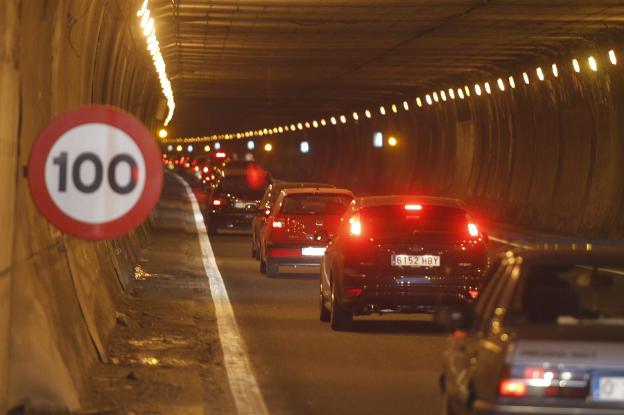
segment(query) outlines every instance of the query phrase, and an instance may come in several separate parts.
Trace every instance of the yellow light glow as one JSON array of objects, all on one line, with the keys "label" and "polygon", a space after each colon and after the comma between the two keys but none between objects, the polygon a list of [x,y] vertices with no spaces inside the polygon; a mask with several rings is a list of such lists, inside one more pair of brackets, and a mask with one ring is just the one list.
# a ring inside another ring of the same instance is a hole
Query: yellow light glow
[{"label": "yellow light glow", "polygon": [[390,136],[388,139],[388,145],[393,147],[397,145],[397,140],[394,136]]},{"label": "yellow light glow", "polygon": [[311,126],[312,125],[308,122],[305,122],[305,128],[309,129]]},{"label": "yellow light glow", "polygon": [[515,81],[513,77],[514,76],[509,76],[508,81],[509,81],[509,85],[510,85],[512,89],[515,89],[516,86]]},{"label": "yellow light glow", "polygon": [[426,96],[426,101],[428,105],[432,105],[433,103],[431,96],[428,93]]},{"label": "yellow light glow", "polygon": [[384,106],[380,106],[379,110],[381,115],[385,115],[386,113],[385,107]]},{"label": "yellow light glow", "polygon": [[440,92],[440,96],[442,100],[442,101],[446,101],[447,99],[446,94],[444,90],[443,90],[441,91]]},{"label": "yellow light glow", "polygon": [[336,125],[337,123],[337,121],[335,117],[333,115],[330,119],[331,124]]},{"label": "yellow light glow", "polygon": [[596,59],[592,56],[591,55],[588,59],[588,63],[591,70],[595,72],[596,71],[598,70],[597,62]]},{"label": "yellow light glow", "polygon": [[291,131],[295,131],[296,129],[296,128],[295,124],[291,124],[290,127]]},{"label": "yellow light glow", "polygon": [[158,131],[158,136],[162,139],[163,139],[167,137],[168,133],[166,129],[163,128]]},{"label": "yellow light glow", "polygon": [[393,113],[397,113],[398,112],[398,108],[397,108],[396,104],[392,104],[391,108]]},{"label": "yellow light glow", "polygon": [[372,116],[371,111],[367,109],[365,111],[365,115],[367,118],[371,118]]},{"label": "yellow light glow", "polygon": [[482,93],[481,88],[479,84],[475,84],[474,90],[475,88],[475,92],[479,97]]},{"label": "yellow light glow", "polygon": [[273,148],[273,147],[271,143],[266,143],[264,146],[264,150],[267,152],[271,152]]},{"label": "yellow light glow", "polygon": [[608,53],[610,62],[614,65],[618,64],[617,63],[617,58],[614,50],[610,50]]},{"label": "yellow light glow", "polygon": [[340,118],[341,123],[343,123],[343,124],[347,122],[347,119],[345,115],[341,115]]},{"label": "yellow light glow", "polygon": [[204,151],[206,152],[210,152],[211,149],[209,145],[205,145],[204,147]]},{"label": "yellow light glow", "polygon": [[266,129],[264,129],[261,131],[265,134],[268,134],[268,129],[264,128]]},{"label": "yellow light glow", "polygon": [[464,93],[462,88],[458,88],[457,91],[457,93],[460,99],[464,99]]},{"label": "yellow light glow", "polygon": [[558,77],[558,68],[556,64],[553,64],[552,67],[552,72],[555,77]]},{"label": "yellow light glow", "polygon": [[319,124],[315,119],[312,124],[314,128],[318,128]]},{"label": "yellow light glow", "polygon": [[455,96],[454,89],[450,88],[448,91],[449,95],[451,99],[455,99]]},{"label": "yellow light glow", "polygon": [[176,147],[176,151],[179,152],[181,152],[183,149],[182,145],[177,145]]},{"label": "yellow light glow", "polygon": [[353,112],[352,115],[353,119],[357,121],[358,119],[359,121],[359,116],[357,112]]},{"label": "yellow light glow", "polygon": [[491,94],[492,91],[490,86],[489,82],[485,82],[484,86],[487,93],[490,94]]},{"label": "yellow light glow", "polygon": [[526,71],[525,73],[524,71],[523,75],[524,83],[528,85],[530,83],[529,76]]},{"label": "yellow light glow", "polygon": [[409,109],[409,103],[407,101],[403,101],[403,106],[404,110],[408,111]]},{"label": "yellow light glow", "polygon": [[433,92],[432,97],[433,95],[433,99],[435,102],[439,102],[439,97],[437,93],[438,92]]},{"label": "yellow light glow", "polygon": [[536,69],[536,73],[538,77],[538,78],[540,81],[544,81],[545,77],[543,72],[540,66]]},{"label": "yellow light glow", "polygon": [[327,124],[326,120],[325,119],[321,119],[320,123],[322,126],[326,126]]},{"label": "yellow light glow", "polygon": [[579,73],[580,71],[580,65],[577,59],[573,59],[572,62],[573,67],[575,72]]},{"label": "yellow light glow", "polygon": [[466,97],[470,97],[471,96],[471,92],[469,87],[467,84],[464,88],[465,93]]},{"label": "yellow light glow", "polygon": [[284,131],[283,127],[279,126],[281,127],[278,127],[278,131],[279,133],[283,133]]},{"label": "yellow light glow", "polygon": [[417,96],[416,101],[418,107],[422,107],[423,105],[422,101],[420,97],[418,97]]},{"label": "yellow light glow", "polygon": [[505,91],[505,85],[502,79],[500,77],[497,81],[498,86],[501,91]]}]

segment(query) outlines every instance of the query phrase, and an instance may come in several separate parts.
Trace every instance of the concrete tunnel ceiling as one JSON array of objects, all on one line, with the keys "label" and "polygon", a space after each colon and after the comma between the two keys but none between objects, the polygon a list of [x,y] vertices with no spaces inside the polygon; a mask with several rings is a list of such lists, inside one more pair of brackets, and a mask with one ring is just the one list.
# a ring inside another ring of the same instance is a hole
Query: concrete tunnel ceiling
[{"label": "concrete tunnel ceiling", "polygon": [[149,5],[156,23],[158,37],[176,98],[176,112],[171,127],[172,135],[182,137],[268,127],[361,108],[365,105],[394,102],[434,89],[506,74],[510,71],[569,58],[573,52],[588,54],[617,41],[624,18],[624,4],[611,0],[524,0],[520,1],[506,0],[339,0],[150,0]]}]

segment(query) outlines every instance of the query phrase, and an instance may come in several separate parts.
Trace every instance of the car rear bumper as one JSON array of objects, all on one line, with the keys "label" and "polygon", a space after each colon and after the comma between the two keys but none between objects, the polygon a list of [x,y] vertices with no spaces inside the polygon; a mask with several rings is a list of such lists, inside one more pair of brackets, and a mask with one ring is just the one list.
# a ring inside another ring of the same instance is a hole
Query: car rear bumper
[{"label": "car rear bumper", "polygon": [[314,266],[320,266],[322,255],[303,255],[303,248],[312,248],[321,249],[326,247],[324,245],[302,244],[267,244],[266,253],[267,260],[280,265]]},{"label": "car rear bumper", "polygon": [[209,222],[214,225],[221,228],[240,228],[251,229],[251,223],[255,215],[251,212],[243,212],[221,211],[216,212],[210,212],[208,216]]},{"label": "car rear bumper", "polygon": [[616,408],[565,407],[555,406],[551,407],[547,407],[531,405],[522,405],[494,404],[486,401],[476,400],[473,405],[475,415],[516,415],[521,414],[544,415],[568,415],[572,414],[595,415],[615,415],[624,413],[624,407]]}]

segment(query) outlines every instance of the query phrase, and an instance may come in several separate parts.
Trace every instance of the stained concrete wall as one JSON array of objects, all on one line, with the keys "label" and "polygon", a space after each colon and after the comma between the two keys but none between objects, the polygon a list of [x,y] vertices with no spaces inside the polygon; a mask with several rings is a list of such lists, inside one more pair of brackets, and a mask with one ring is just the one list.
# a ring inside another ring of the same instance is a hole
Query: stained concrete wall
[{"label": "stained concrete wall", "polygon": [[50,226],[34,207],[23,172],[33,143],[39,133],[51,119],[69,109],[83,104],[104,103],[116,105],[134,114],[152,127],[160,96],[158,82],[136,23],[138,1],[74,0],[13,0],[0,2],[0,199],[0,352],[0,413],[29,401],[35,405],[76,409],[84,404],[85,374],[94,363],[106,359],[104,347],[115,323],[115,306],[131,273],[149,228],[145,224],[128,236],[109,242],[88,242],[69,237]]},{"label": "stained concrete wall", "polygon": [[[624,235],[624,185],[622,179],[624,155],[624,79],[621,65],[613,66],[604,58],[597,73],[591,72],[585,67],[581,74],[574,74],[568,64],[560,66],[560,78],[539,82],[535,77],[530,85],[524,85],[520,77],[516,77],[517,89],[500,92],[494,83],[493,95],[472,96],[465,100],[450,100],[420,109],[410,100],[411,110],[389,115],[331,128],[305,130],[295,134],[264,139],[277,145],[271,154],[259,153],[260,160],[279,178],[325,180],[350,187],[361,193],[402,193],[413,192],[453,196],[467,200],[485,221],[503,221],[563,234],[620,237]],[[372,148],[372,133],[378,130],[398,137],[399,145],[395,148]],[[305,137],[311,141],[311,154],[301,155],[298,150],[298,142]]]}]

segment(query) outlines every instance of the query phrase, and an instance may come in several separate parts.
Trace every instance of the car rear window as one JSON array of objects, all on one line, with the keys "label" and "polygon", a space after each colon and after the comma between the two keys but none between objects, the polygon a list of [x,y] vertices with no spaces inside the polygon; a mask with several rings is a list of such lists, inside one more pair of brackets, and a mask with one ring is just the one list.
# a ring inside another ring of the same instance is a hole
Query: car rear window
[{"label": "car rear window", "polygon": [[417,233],[443,233],[462,234],[466,232],[468,220],[467,212],[463,209],[451,207],[420,205],[421,210],[408,210],[405,205],[391,205],[389,206],[378,206],[362,209],[359,214],[362,227],[368,234],[380,238],[401,238],[410,237]]},{"label": "car rear window", "polygon": [[226,176],[221,182],[219,186],[219,193],[247,193],[257,195],[257,199],[261,198],[268,184],[266,182],[259,187],[251,185],[255,183],[251,183],[247,175],[236,175],[234,176]]},{"label": "car rear window", "polygon": [[515,293],[508,318],[511,324],[539,324],[562,325],[597,324],[624,326],[624,276],[621,271],[574,265],[548,266],[531,266],[526,269]]},{"label": "car rear window", "polygon": [[347,195],[325,194],[295,194],[286,196],[283,201],[281,206],[280,213],[295,215],[343,215],[353,198]]}]

